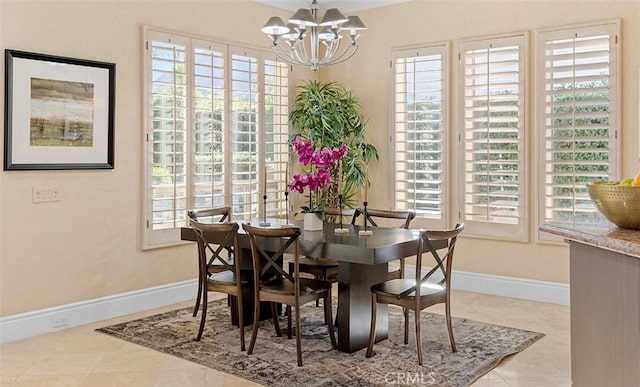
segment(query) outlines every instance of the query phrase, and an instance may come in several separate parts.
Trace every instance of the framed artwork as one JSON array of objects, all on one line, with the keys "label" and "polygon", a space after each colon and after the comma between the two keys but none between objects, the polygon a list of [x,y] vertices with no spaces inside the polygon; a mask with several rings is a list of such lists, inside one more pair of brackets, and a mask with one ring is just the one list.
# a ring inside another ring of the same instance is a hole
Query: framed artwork
[{"label": "framed artwork", "polygon": [[5,50],[5,113],[4,170],[110,169],[114,169],[114,112],[115,90],[115,64],[11,50]]}]

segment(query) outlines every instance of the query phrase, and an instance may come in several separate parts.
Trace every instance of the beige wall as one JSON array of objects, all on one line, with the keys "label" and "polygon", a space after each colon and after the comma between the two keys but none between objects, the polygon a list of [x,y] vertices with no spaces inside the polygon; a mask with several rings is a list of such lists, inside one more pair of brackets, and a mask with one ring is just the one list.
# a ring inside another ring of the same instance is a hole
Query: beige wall
[{"label": "beige wall", "polygon": [[[117,63],[115,169],[100,171],[33,171],[0,173],[0,317],[195,278],[193,245],[145,251],[140,250],[141,200],[141,73],[142,69],[141,26],[145,24],[217,38],[267,47],[268,41],[258,30],[274,9],[245,0],[200,2],[190,1],[125,2],[119,1],[56,2],[0,1],[0,47]],[[414,1],[406,4],[360,13],[369,28],[361,39],[362,49],[350,62],[318,72],[321,78],[339,80],[361,97],[370,124],[369,135],[380,151],[382,160],[388,159],[386,138],[388,123],[388,52],[391,47],[456,39],[462,37],[516,31],[613,18],[623,18],[623,99],[623,170],[627,175],[638,169],[638,88],[639,6],[634,2],[582,2],[554,1],[549,3],[499,2]],[[562,282],[568,282],[567,249],[528,243],[509,243],[466,239],[459,244],[460,270]],[[62,200],[58,202],[35,204],[30,200],[32,187],[59,186]],[[383,161],[373,168],[373,183],[384,181],[387,166]],[[305,79],[316,75],[296,69],[294,77]],[[374,205],[385,205],[389,198],[383,195],[375,198]],[[3,93],[0,105],[4,109]]]}]

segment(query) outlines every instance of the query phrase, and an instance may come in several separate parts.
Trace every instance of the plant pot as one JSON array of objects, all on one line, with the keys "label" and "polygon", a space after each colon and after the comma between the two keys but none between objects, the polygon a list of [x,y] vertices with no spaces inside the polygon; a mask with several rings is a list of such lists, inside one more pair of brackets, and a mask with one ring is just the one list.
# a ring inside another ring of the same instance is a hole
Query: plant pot
[{"label": "plant pot", "polygon": [[314,213],[305,213],[304,216],[303,230],[308,231],[316,231],[323,230],[323,221]]}]

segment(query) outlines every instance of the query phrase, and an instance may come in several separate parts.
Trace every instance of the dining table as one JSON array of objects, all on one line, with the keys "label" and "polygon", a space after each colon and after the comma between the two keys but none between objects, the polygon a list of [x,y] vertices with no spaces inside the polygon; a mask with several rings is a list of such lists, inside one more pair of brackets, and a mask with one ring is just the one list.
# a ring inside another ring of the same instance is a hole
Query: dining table
[{"label": "dining table", "polygon": [[[338,299],[336,327],[338,334],[338,350],[351,353],[368,346],[372,308],[370,289],[372,285],[387,280],[388,262],[415,255],[418,247],[418,230],[378,227],[367,227],[373,234],[368,236],[361,236],[359,232],[365,228],[360,225],[324,223],[321,231],[304,231],[301,221],[291,221],[287,223],[281,219],[269,219],[269,227],[295,226],[300,228],[301,234],[299,238],[300,255],[316,258],[330,258],[338,261]],[[388,307],[382,304],[377,306],[376,335],[376,342],[388,338]],[[241,251],[236,254],[243,267],[251,267],[251,254],[249,238],[241,226],[238,238]],[[181,232],[181,239],[187,241],[196,241],[195,231],[188,227],[182,227]],[[347,233],[336,233],[335,228],[347,228]],[[215,242],[216,235],[209,235],[210,240]],[[257,220],[252,224],[262,223]]]}]

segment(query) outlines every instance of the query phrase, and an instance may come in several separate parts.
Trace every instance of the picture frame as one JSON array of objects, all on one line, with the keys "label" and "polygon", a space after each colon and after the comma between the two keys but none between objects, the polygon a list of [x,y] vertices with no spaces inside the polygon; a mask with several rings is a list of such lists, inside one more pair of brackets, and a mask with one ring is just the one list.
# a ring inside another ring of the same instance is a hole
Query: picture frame
[{"label": "picture frame", "polygon": [[4,170],[114,169],[115,64],[102,62],[5,49],[5,109]]}]

